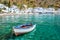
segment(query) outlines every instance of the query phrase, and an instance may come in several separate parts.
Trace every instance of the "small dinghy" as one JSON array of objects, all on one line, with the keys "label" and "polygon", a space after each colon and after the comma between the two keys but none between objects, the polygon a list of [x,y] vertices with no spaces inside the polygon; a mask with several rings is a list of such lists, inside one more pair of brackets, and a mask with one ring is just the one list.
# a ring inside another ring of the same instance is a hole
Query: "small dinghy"
[{"label": "small dinghy", "polygon": [[24,25],[20,25],[13,27],[14,34],[17,36],[21,34],[22,34],[32,31],[36,26],[36,24],[32,25],[34,24],[22,24]]}]

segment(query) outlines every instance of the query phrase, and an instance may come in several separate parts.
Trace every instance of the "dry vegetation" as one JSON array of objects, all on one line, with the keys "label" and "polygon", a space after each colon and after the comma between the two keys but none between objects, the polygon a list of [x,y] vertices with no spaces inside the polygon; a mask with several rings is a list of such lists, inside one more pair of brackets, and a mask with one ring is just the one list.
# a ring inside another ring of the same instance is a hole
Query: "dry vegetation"
[{"label": "dry vegetation", "polygon": [[25,4],[29,7],[45,7],[45,8],[49,7],[60,8],[60,0],[0,0],[0,3],[2,3],[10,7],[10,6],[14,4],[15,5],[16,5],[20,8],[22,8],[22,5]]}]

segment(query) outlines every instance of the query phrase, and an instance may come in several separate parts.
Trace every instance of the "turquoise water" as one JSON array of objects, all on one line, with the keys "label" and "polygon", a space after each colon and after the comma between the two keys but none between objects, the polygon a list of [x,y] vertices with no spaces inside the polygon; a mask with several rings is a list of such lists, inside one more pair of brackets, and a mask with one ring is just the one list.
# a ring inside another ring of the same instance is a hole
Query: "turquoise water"
[{"label": "turquoise water", "polygon": [[[30,15],[30,14],[25,15],[23,14],[19,16],[15,15],[16,16],[10,16],[0,17],[0,40],[60,40],[60,14],[57,14],[49,13],[47,14],[34,14]],[[31,22],[38,25],[36,27],[32,32],[29,32],[29,33],[17,36],[15,36],[12,32],[12,27],[17,25],[27,23],[27,22]]]}]

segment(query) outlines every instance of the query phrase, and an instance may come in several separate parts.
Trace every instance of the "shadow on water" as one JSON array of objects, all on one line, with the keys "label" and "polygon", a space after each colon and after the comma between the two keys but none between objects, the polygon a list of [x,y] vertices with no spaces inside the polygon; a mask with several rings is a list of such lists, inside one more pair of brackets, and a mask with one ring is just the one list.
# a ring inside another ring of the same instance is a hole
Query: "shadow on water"
[{"label": "shadow on water", "polygon": [[12,39],[13,40],[17,38],[19,39],[25,37],[29,35],[34,35],[34,32],[37,30],[33,30],[33,31],[23,34],[17,36],[11,31],[8,33],[4,35],[0,35],[4,37],[0,37],[0,40],[8,40]]},{"label": "shadow on water", "polygon": [[1,35],[0,40],[4,40],[9,38],[11,35],[11,33],[6,33],[8,34]]},{"label": "shadow on water", "polygon": [[0,35],[3,37],[0,37],[0,40],[5,40],[14,39],[19,37],[23,37],[25,35],[30,33],[31,32],[23,34],[17,36],[13,33],[12,32],[12,31],[4,35]]}]

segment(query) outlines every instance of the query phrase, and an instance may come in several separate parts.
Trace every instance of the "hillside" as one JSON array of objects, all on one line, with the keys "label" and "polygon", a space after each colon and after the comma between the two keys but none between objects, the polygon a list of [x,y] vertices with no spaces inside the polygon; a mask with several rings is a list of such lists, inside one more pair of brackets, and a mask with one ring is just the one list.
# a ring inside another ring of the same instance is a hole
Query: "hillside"
[{"label": "hillside", "polygon": [[16,5],[20,8],[22,8],[22,4],[25,4],[29,7],[43,7],[48,8],[49,7],[60,8],[60,0],[0,0],[0,3],[2,3],[10,7],[10,6],[14,4],[15,5]]}]

